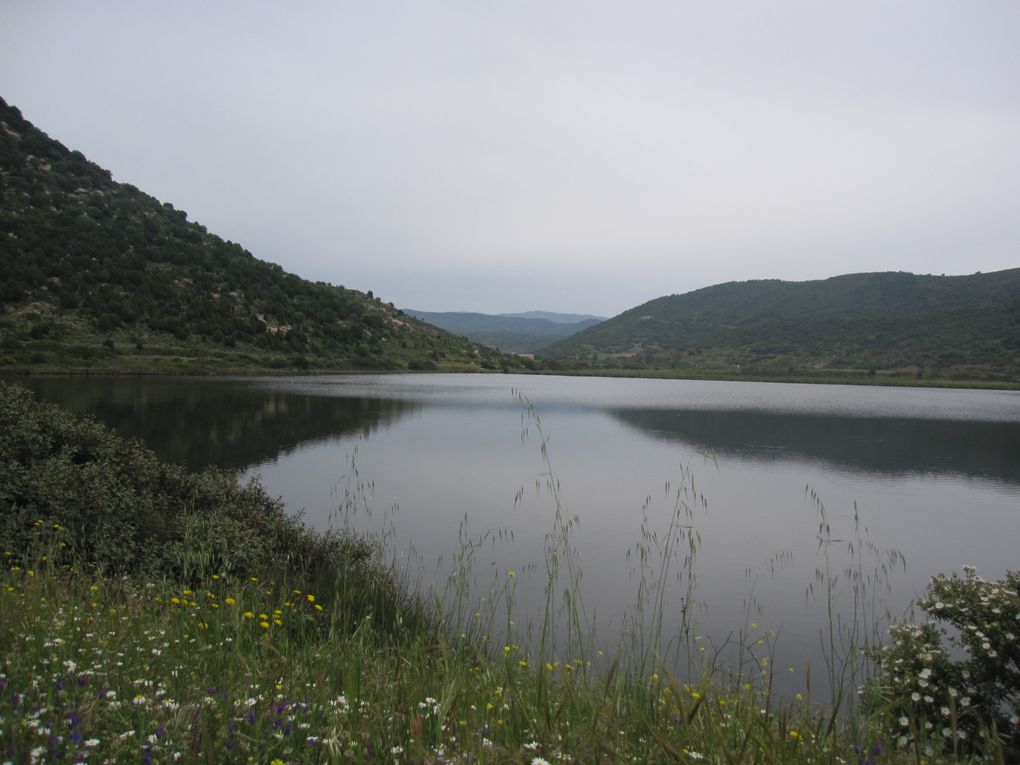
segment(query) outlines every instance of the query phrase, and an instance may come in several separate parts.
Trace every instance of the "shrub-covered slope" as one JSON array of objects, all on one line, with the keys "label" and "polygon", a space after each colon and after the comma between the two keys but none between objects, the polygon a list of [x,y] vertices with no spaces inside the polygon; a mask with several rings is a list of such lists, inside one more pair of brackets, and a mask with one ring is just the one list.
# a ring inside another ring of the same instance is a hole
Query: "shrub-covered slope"
[{"label": "shrub-covered slope", "polygon": [[263,368],[370,368],[495,367],[499,355],[424,324],[367,294],[320,282],[310,282],[259,259],[239,245],[216,236],[168,203],[163,203],[128,184],[113,182],[110,173],[37,129],[0,98],[0,322],[0,367],[145,371],[257,370]]},{"label": "shrub-covered slope", "polygon": [[970,276],[923,276],[895,272],[846,275],[818,281],[788,282],[773,280],[728,283],[653,300],[543,350],[542,357],[629,366],[654,366],[698,370],[752,368],[765,372],[878,369],[1005,379],[1020,379],[1020,268]]}]

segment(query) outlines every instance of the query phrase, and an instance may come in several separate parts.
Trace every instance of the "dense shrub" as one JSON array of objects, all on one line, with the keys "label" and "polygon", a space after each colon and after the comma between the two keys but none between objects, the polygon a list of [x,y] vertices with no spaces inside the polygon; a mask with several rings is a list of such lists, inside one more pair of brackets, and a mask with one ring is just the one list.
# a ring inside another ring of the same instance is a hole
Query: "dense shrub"
[{"label": "dense shrub", "polygon": [[255,481],[240,486],[231,473],[211,468],[199,474],[162,462],[140,442],[124,440],[93,420],[75,418],[54,406],[38,403],[24,387],[0,383],[0,544],[14,563],[39,541],[39,530],[57,524],[66,529],[67,547],[57,552],[77,566],[90,566],[107,573],[190,582],[215,574],[235,578],[256,577],[342,599],[351,625],[371,611],[377,620],[398,619],[410,623],[422,617],[411,599],[377,561],[372,545],[349,533],[311,531],[290,514]]},{"label": "dense shrub", "polygon": [[978,576],[973,568],[965,567],[965,577],[940,575],[934,577],[920,605],[929,619],[923,625],[899,625],[891,631],[892,642],[875,653],[881,672],[870,691],[869,704],[888,709],[887,719],[897,721],[899,739],[905,744],[918,739],[941,740],[946,751],[965,751],[997,749],[998,743],[989,745],[991,736],[1002,740],[1006,750],[1015,758],[1020,757],[1020,572],[1010,571],[1002,581],[988,581]]}]

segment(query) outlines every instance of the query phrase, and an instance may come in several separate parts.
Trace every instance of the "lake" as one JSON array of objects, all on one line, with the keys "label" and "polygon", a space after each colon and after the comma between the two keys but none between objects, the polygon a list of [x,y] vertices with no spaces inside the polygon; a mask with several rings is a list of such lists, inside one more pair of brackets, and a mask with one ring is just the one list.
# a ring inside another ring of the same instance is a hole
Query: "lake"
[{"label": "lake", "polygon": [[[162,457],[196,469],[210,463],[256,478],[313,526],[348,525],[384,540],[391,557],[421,585],[443,591],[451,580],[471,594],[465,618],[477,611],[504,631],[510,617],[520,643],[534,642],[543,618],[550,565],[560,566],[552,596],[557,611],[572,577],[580,576],[573,612],[585,615],[582,632],[611,656],[623,642],[632,653],[737,656],[735,640],[771,654],[781,689],[802,689],[808,665],[822,688],[830,597],[845,624],[859,623],[868,633],[884,628],[885,613],[901,615],[934,574],[973,565],[988,579],[1020,564],[1020,392],[502,375],[355,375],[286,378],[22,378],[39,396],[79,413],[90,413],[127,435],[142,439]],[[568,618],[557,618],[557,652],[566,652]],[[656,609],[664,615],[661,630],[649,620]]]}]

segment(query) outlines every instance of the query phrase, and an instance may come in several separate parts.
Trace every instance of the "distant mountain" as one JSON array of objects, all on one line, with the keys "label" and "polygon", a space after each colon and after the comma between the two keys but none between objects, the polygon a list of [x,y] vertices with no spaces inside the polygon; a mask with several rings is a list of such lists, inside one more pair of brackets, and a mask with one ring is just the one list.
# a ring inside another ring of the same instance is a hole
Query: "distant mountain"
[{"label": "distant mountain", "polygon": [[530,311],[521,313],[509,313],[497,314],[497,316],[510,318],[541,319],[557,323],[575,324],[591,321],[597,323],[605,320],[608,317],[584,314],[572,314],[541,311]]},{"label": "distant mountain", "polygon": [[491,348],[497,348],[505,352],[532,353],[556,341],[599,323],[601,318],[587,316],[578,318],[573,315],[544,312],[531,312],[527,314],[507,314],[495,315],[465,312],[427,312],[414,309],[402,309],[405,313],[433,325]]},{"label": "distant mountain", "polygon": [[790,282],[775,280],[733,282],[655,299],[542,350],[541,358],[591,366],[661,367],[702,372],[733,370],[766,374],[830,371],[868,372],[872,370],[1007,380],[1020,379],[1020,268],[968,276],[924,276],[898,272],[851,274],[818,281]]},{"label": "distant mountain", "polygon": [[372,295],[337,286],[302,279],[187,220],[187,214],[127,184],[114,182],[110,173],[54,140],[25,120],[18,109],[0,101],[0,369],[71,370],[144,372],[255,371],[270,369],[363,369],[498,368],[516,362],[405,315]]}]

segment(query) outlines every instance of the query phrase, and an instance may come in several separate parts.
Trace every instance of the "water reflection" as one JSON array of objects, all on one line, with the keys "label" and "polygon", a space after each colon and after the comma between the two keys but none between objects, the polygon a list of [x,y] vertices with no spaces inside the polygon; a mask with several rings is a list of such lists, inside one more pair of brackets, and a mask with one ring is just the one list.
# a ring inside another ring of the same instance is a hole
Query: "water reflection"
[{"label": "water reflection", "polygon": [[229,469],[241,469],[286,455],[299,447],[347,435],[365,435],[391,424],[420,407],[404,400],[330,397],[277,389],[249,380],[227,379],[205,380],[173,378],[51,378],[31,377],[18,380],[43,400],[54,402],[77,415],[90,414],[127,437],[140,439],[161,458],[197,470],[210,464]]},{"label": "water reflection", "polygon": [[948,474],[989,479],[1020,486],[1020,425],[1014,422],[953,421],[889,417],[871,418],[748,411],[635,409],[610,409],[613,418],[655,439],[682,443],[691,447],[758,462],[805,461],[849,471],[887,476]]},{"label": "water reflection", "polygon": [[[27,377],[18,380],[41,396],[77,414],[90,414],[129,437],[140,438],[162,458],[196,469],[210,464],[241,470],[279,457],[305,445],[349,435],[366,434],[391,425],[411,413],[437,407],[464,412],[520,411],[505,381],[494,378],[358,376],[318,378],[107,378]],[[572,411],[607,415],[644,436],[755,462],[807,462],[844,471],[882,476],[951,475],[982,478],[1020,487],[1020,421],[950,418],[938,419],[887,414],[856,416],[841,412],[795,411],[753,407],[713,408],[696,396],[685,406],[667,405],[665,400],[642,406],[642,392],[626,403],[620,396],[618,381],[572,380],[525,378],[541,412]],[[562,400],[545,391],[551,385],[553,392],[570,386],[572,393]],[[758,387],[755,395],[786,393],[781,387]],[[901,391],[878,391],[894,401]],[[815,396],[833,391],[810,386]],[[684,386],[686,399],[699,387]],[[924,391],[936,397],[947,393]]]}]

